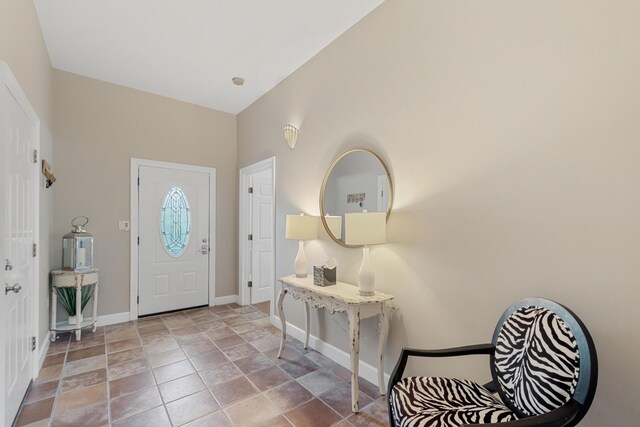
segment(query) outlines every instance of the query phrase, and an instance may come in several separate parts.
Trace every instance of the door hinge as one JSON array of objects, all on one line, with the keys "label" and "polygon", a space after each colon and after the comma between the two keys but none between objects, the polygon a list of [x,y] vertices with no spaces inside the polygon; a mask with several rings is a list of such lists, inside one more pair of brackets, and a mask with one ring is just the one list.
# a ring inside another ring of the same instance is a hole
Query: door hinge
[{"label": "door hinge", "polygon": [[140,183],[140,177],[138,177],[137,180],[137,184],[139,187]]},{"label": "door hinge", "polygon": [[33,156],[33,163],[37,164],[38,162],[38,150],[34,149]]},{"label": "door hinge", "polygon": [[34,337],[36,336],[32,337],[31,343],[32,343],[31,347],[31,351],[35,351],[36,349],[36,337]]},{"label": "door hinge", "polygon": [[137,296],[137,303],[138,305],[140,301],[140,297],[138,296]]},{"label": "door hinge", "polygon": [[248,281],[248,287],[251,288],[252,286],[252,281]]},{"label": "door hinge", "polygon": [[32,248],[32,256],[35,257],[37,256],[37,244],[35,243],[33,243]]},{"label": "door hinge", "polygon": [[139,246],[140,240],[139,235],[137,238],[137,243]]},{"label": "door hinge", "polygon": [[251,234],[248,235],[248,240],[251,241],[253,240],[253,235]]},{"label": "door hinge", "polygon": [[253,187],[248,187],[248,192],[249,194],[253,194]]}]

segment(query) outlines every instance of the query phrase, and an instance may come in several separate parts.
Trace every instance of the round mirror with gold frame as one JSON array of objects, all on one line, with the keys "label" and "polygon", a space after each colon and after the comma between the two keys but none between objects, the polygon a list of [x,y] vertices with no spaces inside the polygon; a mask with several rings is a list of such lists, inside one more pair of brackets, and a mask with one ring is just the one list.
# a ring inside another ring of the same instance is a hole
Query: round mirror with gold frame
[{"label": "round mirror with gold frame", "polygon": [[391,211],[393,199],[393,187],[389,171],[383,160],[374,152],[364,149],[352,149],[341,154],[334,159],[324,176],[320,193],[320,203],[321,221],[328,235],[337,243],[346,247],[359,247],[346,244],[344,237],[344,217],[345,213],[368,211],[373,212],[386,212],[387,221]]}]

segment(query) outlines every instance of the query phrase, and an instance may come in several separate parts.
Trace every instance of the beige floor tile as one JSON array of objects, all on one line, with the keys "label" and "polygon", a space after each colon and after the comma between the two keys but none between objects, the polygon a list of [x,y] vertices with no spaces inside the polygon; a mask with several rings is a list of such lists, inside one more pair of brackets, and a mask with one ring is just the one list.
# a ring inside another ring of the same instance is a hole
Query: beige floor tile
[{"label": "beige floor tile", "polygon": [[94,385],[59,395],[56,400],[56,405],[54,413],[54,417],[58,417],[63,416],[66,412],[102,403],[107,401],[107,382]]},{"label": "beige floor tile", "polygon": [[209,370],[201,371],[200,370],[199,374],[207,386],[212,386],[219,383],[223,382],[242,376],[242,372],[231,362],[227,362],[217,366]]},{"label": "beige floor tile", "polygon": [[74,350],[86,348],[105,344],[105,339],[104,335],[95,336],[95,337],[88,338],[83,331],[83,335],[80,341],[75,341],[75,338],[71,341],[69,349]]},{"label": "beige floor tile", "polygon": [[103,426],[107,426],[109,421],[108,416],[107,402],[103,402],[98,404],[66,412],[60,416],[56,416],[52,421],[51,427],[70,427]]},{"label": "beige floor tile", "polygon": [[293,425],[282,415],[278,415],[277,417],[273,418],[261,423],[256,424],[255,427],[290,427]]},{"label": "beige floor tile", "polygon": [[60,393],[67,393],[71,391],[89,386],[106,382],[107,378],[107,372],[105,368],[100,369],[65,377],[62,379],[62,383],[60,387]]},{"label": "beige floor tile", "polygon": [[50,418],[54,401],[54,397],[50,397],[36,402],[24,405],[16,422],[16,427],[22,427],[45,419]]},{"label": "beige floor tile", "polygon": [[377,426],[382,427],[387,426],[389,422],[388,412],[379,405],[373,403],[361,409],[359,413],[350,415],[347,419],[350,423],[357,427],[373,427]]},{"label": "beige floor tile", "polygon": [[58,379],[61,375],[64,365],[60,364],[62,365],[57,365],[48,367],[41,369],[37,380],[36,381],[37,383],[46,382],[51,380]]},{"label": "beige floor tile", "polygon": [[315,395],[318,396],[344,383],[341,379],[328,372],[322,370],[318,370],[298,378],[297,381]]},{"label": "beige floor tile", "polygon": [[104,355],[97,356],[79,360],[72,362],[68,362],[64,365],[63,376],[69,376],[79,374],[85,372],[92,371],[97,369],[106,368],[107,364],[107,357],[108,356]]},{"label": "beige floor tile", "polygon": [[46,382],[40,383],[35,383],[31,385],[25,398],[25,404],[34,402],[55,396],[59,384],[59,380],[54,380]]},{"label": "beige floor tile", "polygon": [[162,401],[157,387],[153,386],[112,400],[110,405],[111,409],[111,420],[116,421],[124,419],[158,406],[162,405]]},{"label": "beige floor tile", "polygon": [[296,407],[310,400],[314,397],[308,390],[295,381],[291,381],[273,389],[269,390],[265,393],[268,398],[283,412]]},{"label": "beige floor tile", "polygon": [[329,427],[341,420],[341,416],[324,403],[318,399],[314,399],[285,413],[285,417],[293,423],[297,427]]},{"label": "beige floor tile", "polygon": [[223,411],[220,410],[213,413],[193,421],[185,425],[185,427],[234,427],[231,422]]},{"label": "beige floor tile", "polygon": [[263,423],[280,415],[278,408],[267,398],[263,395],[257,395],[225,409],[225,410],[235,427],[254,427],[259,424]]},{"label": "beige floor tile", "polygon": [[183,377],[161,384],[158,386],[162,399],[166,403],[176,400],[206,389],[206,386],[198,374],[193,374]]},{"label": "beige floor tile", "polygon": [[151,371],[147,371],[114,380],[109,382],[110,392],[110,398],[112,399],[141,390],[142,390],[155,385],[155,381]]},{"label": "beige floor tile", "polygon": [[187,357],[181,349],[177,348],[166,352],[152,354],[148,356],[148,360],[151,367],[154,368],[177,362],[181,361],[186,359]]},{"label": "beige floor tile", "polygon": [[197,354],[191,358],[190,356],[190,361],[197,371],[212,369],[216,366],[229,361],[229,359],[219,350],[214,350],[208,352]]},{"label": "beige floor tile", "polygon": [[101,355],[105,353],[105,345],[100,345],[92,347],[76,350],[70,350],[67,354],[66,362],[70,362],[83,359],[84,359]]},{"label": "beige floor tile", "polygon": [[[321,395],[320,396],[321,400],[345,418],[352,414],[351,389],[351,384],[343,382],[343,383]],[[373,400],[361,391],[359,391],[359,407],[363,408],[371,403]]]},{"label": "beige floor tile", "polygon": [[150,368],[146,359],[147,358],[142,358],[111,366],[110,365],[108,369],[109,373],[109,379],[114,380],[136,374],[141,372],[148,371]]},{"label": "beige floor tile", "polygon": [[208,389],[200,392],[166,404],[166,407],[173,425],[180,426],[184,424],[197,419],[221,409],[218,404]]},{"label": "beige floor tile", "polygon": [[169,419],[168,415],[164,406],[159,406],[140,413],[111,424],[111,427],[171,427],[171,423]]},{"label": "beige floor tile", "polygon": [[252,373],[253,374],[248,375],[249,380],[261,391],[264,391],[279,386],[293,379],[292,377],[276,366],[272,366],[272,367]]},{"label": "beige floor tile", "polygon": [[131,338],[119,341],[113,342],[107,344],[107,352],[108,354],[120,352],[142,346],[139,336],[134,338]]},{"label": "beige floor tile", "polygon": [[164,352],[179,348],[179,346],[175,339],[171,337],[167,337],[157,341],[155,341],[144,345],[144,349],[147,354],[152,354]]},{"label": "beige floor tile", "polygon": [[189,360],[182,360],[184,361],[177,362],[159,367],[153,369],[154,375],[158,384],[173,380],[181,377],[189,375],[196,372]]},{"label": "beige floor tile", "polygon": [[225,407],[258,393],[258,389],[248,380],[243,376],[232,380],[210,386],[211,390],[218,401]]},{"label": "beige floor tile", "polygon": [[142,348],[138,347],[123,351],[108,354],[108,365],[113,365],[130,361],[137,359],[143,358],[146,356]]}]

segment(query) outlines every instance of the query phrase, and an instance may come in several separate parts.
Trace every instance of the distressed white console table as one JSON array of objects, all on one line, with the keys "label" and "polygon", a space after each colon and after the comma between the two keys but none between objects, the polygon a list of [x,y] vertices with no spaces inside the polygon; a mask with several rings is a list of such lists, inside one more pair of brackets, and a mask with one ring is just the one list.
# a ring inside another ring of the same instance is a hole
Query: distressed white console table
[{"label": "distressed white console table", "polygon": [[[99,279],[98,270],[94,269],[86,272],[75,272],[71,270],[55,270],[51,272],[51,312],[50,339],[53,343],[56,338],[56,332],[63,331],[75,331],[76,340],[81,340],[81,329],[92,327],[92,332],[96,332],[97,314],[98,286]],[[79,324],[70,325],[56,324],[57,316],[57,295],[56,288],[76,288],[76,319],[81,319],[81,303],[83,288],[91,285],[95,286],[92,299],[93,303],[92,318],[83,321]]]},{"label": "distressed white console table", "polygon": [[360,325],[361,319],[379,316],[378,373],[379,390],[381,394],[385,394],[383,357],[388,333],[388,309],[387,304],[395,297],[378,292],[371,296],[360,296],[357,287],[349,284],[339,282],[334,285],[322,287],[313,284],[313,277],[299,278],[292,276],[278,278],[282,285],[277,304],[282,325],[281,342],[278,354],[279,359],[284,348],[286,339],[286,323],[283,308],[283,301],[286,294],[290,294],[293,298],[302,300],[305,304],[305,337],[304,348],[308,347],[310,320],[309,307],[328,309],[329,313],[346,312],[349,321],[350,339],[351,381],[352,409],[355,414],[359,411],[358,384]]}]

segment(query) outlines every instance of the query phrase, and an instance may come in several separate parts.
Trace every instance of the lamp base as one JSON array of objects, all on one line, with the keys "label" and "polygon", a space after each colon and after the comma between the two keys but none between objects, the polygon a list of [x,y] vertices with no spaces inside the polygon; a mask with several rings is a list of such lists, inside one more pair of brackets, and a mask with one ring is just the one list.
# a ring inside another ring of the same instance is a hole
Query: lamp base
[{"label": "lamp base", "polygon": [[358,278],[358,290],[360,295],[365,296],[370,296],[374,295],[374,291],[375,277],[371,265],[369,255],[369,248],[366,244],[363,247],[363,255],[361,267],[359,271]]},{"label": "lamp base", "polygon": [[306,278],[308,276],[305,272],[305,274],[295,274],[295,277],[298,278]]}]

